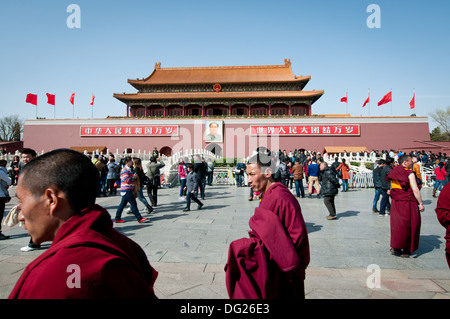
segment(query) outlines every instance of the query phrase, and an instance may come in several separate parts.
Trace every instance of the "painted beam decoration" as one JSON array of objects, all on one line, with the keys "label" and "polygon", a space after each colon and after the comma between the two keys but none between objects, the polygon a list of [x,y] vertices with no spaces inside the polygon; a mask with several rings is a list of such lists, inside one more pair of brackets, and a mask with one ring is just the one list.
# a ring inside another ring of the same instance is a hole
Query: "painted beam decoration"
[{"label": "painted beam decoration", "polygon": [[360,124],[336,124],[326,125],[320,124],[314,125],[315,124],[311,125],[251,125],[251,135],[254,136],[360,136]]},{"label": "painted beam decoration", "polygon": [[142,137],[157,136],[159,137],[164,136],[179,136],[179,125],[171,125],[167,126],[80,126],[80,137],[105,137],[112,136],[110,137],[131,136],[144,136]]}]

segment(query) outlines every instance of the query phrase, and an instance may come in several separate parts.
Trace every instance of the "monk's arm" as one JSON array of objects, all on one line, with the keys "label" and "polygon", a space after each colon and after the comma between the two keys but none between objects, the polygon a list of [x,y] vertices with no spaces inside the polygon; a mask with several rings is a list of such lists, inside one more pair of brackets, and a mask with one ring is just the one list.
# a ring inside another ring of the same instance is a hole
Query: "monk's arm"
[{"label": "monk's arm", "polygon": [[412,189],[415,197],[419,205],[419,209],[422,213],[424,211],[424,207],[420,192],[420,191],[416,182],[416,177],[414,173],[413,173],[408,176],[410,183]]}]

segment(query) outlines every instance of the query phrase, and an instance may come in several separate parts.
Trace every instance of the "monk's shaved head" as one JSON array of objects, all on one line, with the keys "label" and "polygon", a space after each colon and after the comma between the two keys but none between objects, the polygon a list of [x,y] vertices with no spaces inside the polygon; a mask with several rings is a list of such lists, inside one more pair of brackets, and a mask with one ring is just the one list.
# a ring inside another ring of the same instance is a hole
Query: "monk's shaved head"
[{"label": "monk's shaved head", "polygon": [[79,211],[95,203],[99,182],[99,174],[98,170],[84,154],[70,149],[59,149],[44,154],[30,161],[23,169],[20,175],[21,185],[30,192],[32,196],[38,197],[43,195],[46,189],[51,186],[55,187],[62,191],[66,196],[69,203],[74,211]]}]

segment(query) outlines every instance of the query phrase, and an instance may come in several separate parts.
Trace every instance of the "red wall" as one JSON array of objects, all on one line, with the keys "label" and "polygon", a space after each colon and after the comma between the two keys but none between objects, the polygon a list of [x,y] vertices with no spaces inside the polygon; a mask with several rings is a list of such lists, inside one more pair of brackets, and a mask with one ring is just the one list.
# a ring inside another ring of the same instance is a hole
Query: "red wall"
[{"label": "red wall", "polygon": [[[210,144],[203,140],[204,121],[196,122],[201,124],[194,125],[193,120],[143,120],[137,121],[130,119],[115,120],[112,125],[110,119],[98,120],[30,120],[25,122],[23,138],[25,147],[34,149],[38,152],[47,151],[58,148],[68,148],[74,146],[105,146],[112,152],[122,152],[127,148],[148,153],[155,147],[159,149],[168,146],[175,152],[204,148]],[[375,122],[369,118],[359,118],[333,119],[333,123],[352,123],[360,125],[360,136],[349,137],[335,136],[289,136],[266,138],[268,137],[249,137],[249,125],[277,125],[280,120],[274,119],[265,119],[257,121],[250,119],[241,120],[223,119],[223,127],[224,143],[216,143],[223,148],[224,157],[241,157],[250,155],[259,146],[265,146],[273,150],[284,149],[288,151],[300,148],[322,152],[325,146],[364,146],[371,150],[395,149],[394,150],[416,147],[420,150],[422,146],[414,141],[429,141],[429,126],[426,118],[386,118],[384,123],[382,118]],[[133,125],[179,125],[180,133],[178,137],[80,137],[80,126],[102,126],[113,125],[118,126]],[[294,119],[284,123],[294,124],[305,123],[304,119]],[[308,123],[321,123],[321,118],[316,119],[307,119]]]}]

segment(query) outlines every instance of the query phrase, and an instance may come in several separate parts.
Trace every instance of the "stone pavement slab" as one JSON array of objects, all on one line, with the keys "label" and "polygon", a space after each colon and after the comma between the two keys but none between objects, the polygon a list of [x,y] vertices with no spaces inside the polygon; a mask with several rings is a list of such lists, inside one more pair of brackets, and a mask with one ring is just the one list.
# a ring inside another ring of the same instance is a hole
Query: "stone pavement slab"
[{"label": "stone pavement slab", "polygon": [[[422,216],[422,225],[419,249],[409,258],[399,258],[389,254],[390,233],[389,216],[380,217],[372,212],[373,189],[351,189],[336,196],[337,220],[329,221],[325,218],[328,214],[322,199],[299,198],[310,241],[311,261],[306,273],[305,290],[307,299],[437,299],[450,298],[450,271],[445,259],[445,230],[438,222],[434,211],[437,200],[431,196],[431,189],[423,188],[422,193],[426,209]],[[159,273],[155,286],[157,297],[164,299],[227,299],[224,268],[227,258],[229,244],[234,240],[248,236],[248,222],[259,201],[248,201],[249,187],[214,185],[206,188],[205,206],[200,210],[196,210],[197,205],[193,202],[190,212],[182,212],[185,202],[178,200],[178,188],[159,190],[158,204],[147,223],[138,224],[133,215],[122,214],[127,223],[113,225],[116,229],[135,241],[143,248],[150,262]],[[44,249],[25,253],[20,251],[20,247],[28,245],[29,237],[26,231],[19,227],[8,228],[3,226],[3,233],[12,237],[8,240],[0,241],[0,298],[6,298],[25,267],[30,262],[46,249],[51,243],[44,243]],[[113,218],[120,201],[120,196],[98,197],[97,203],[106,208]],[[380,287],[369,288],[368,284],[374,264],[379,269]],[[17,203],[14,199],[6,205],[8,210]],[[138,200],[138,205],[143,215],[147,216],[143,206]],[[14,197],[14,187],[10,192]]]}]

